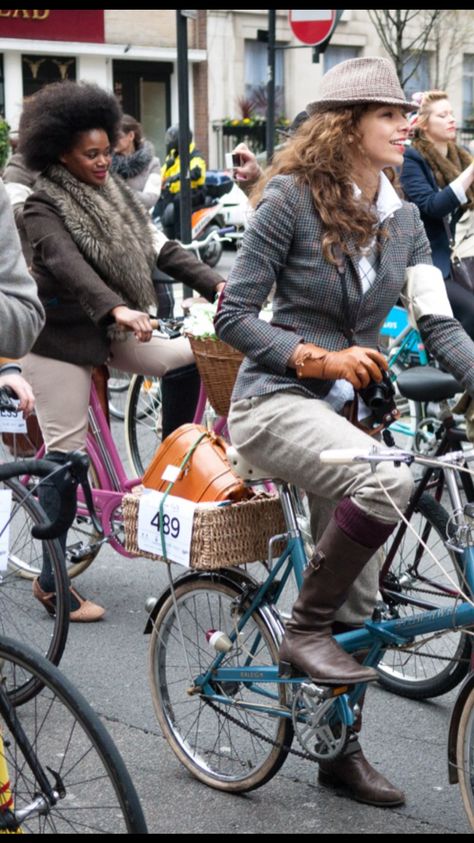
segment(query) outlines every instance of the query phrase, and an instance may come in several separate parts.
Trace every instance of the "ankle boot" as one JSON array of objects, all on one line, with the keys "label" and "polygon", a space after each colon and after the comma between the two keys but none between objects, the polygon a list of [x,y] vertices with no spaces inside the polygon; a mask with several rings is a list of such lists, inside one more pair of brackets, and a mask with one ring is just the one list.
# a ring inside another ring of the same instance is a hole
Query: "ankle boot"
[{"label": "ankle boot", "polygon": [[162,413],[162,439],[164,439],[179,426],[186,423],[192,422],[199,395],[200,381],[198,370],[193,363],[170,371],[165,374],[161,381]]},{"label": "ankle boot", "polygon": [[403,792],[388,781],[383,775],[373,768],[365,757],[358,740],[350,741],[343,755],[333,760],[319,762],[319,771],[318,780],[320,784],[339,790],[349,797],[363,803],[380,807],[394,807],[404,804],[405,796]]},{"label": "ankle boot", "polygon": [[[50,615],[54,613],[55,585],[51,562],[47,548],[46,542],[43,542],[43,561],[41,573],[33,584],[33,594],[44,606]],[[69,589],[70,609],[70,621],[88,622],[99,620],[105,613],[105,608],[83,599],[71,585]],[[55,486],[44,480],[38,487],[38,500],[48,517],[52,520],[56,518],[60,505],[60,498]],[[44,458],[60,465],[64,464],[68,458],[68,453],[49,451]],[[67,538],[67,531],[58,538],[63,554],[66,554]]]},{"label": "ankle boot", "polygon": [[284,677],[295,670],[325,684],[353,684],[375,680],[378,676],[374,669],[359,665],[355,659],[341,648],[331,636],[335,613],[344,601],[350,586],[376,550],[359,544],[340,529],[333,516],[330,521],[318,545],[317,552],[305,570],[303,586],[295,603],[280,650],[280,672]]}]

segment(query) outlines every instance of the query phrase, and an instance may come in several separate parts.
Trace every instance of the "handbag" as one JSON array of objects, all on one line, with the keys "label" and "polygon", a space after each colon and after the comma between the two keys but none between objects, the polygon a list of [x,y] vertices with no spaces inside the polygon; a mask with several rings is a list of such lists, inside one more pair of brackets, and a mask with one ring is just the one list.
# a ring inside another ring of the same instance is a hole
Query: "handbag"
[{"label": "handbag", "polygon": [[252,493],[233,472],[226,456],[227,446],[224,439],[201,425],[189,423],[182,425],[165,438],[157,450],[142,479],[143,486],[165,492],[172,481],[172,494],[196,502],[203,502],[229,500],[238,501],[251,498]]},{"label": "handbag", "polygon": [[447,221],[446,217],[443,217],[443,221],[449,241],[450,253],[451,279],[469,292],[474,293],[474,256],[468,256],[460,257],[458,254],[456,244],[450,228]]}]

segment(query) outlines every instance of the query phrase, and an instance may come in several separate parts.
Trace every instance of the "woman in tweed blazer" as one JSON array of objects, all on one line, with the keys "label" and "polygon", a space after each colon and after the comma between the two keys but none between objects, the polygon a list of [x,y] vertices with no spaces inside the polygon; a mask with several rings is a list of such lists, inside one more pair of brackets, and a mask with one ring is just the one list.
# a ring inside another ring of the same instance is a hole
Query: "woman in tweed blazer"
[{"label": "woman in tweed blazer", "polygon": [[[406,102],[391,63],[381,58],[344,61],[323,77],[319,99],[307,107],[310,116],[276,158],[264,181],[264,188],[221,299],[216,325],[220,337],[246,354],[235,386],[229,422],[232,439],[243,455],[271,475],[293,483],[308,491],[313,522],[321,499],[336,501],[335,509],[316,546],[316,552],[305,572],[303,587],[294,606],[280,652],[280,670],[296,669],[325,684],[366,682],[376,678],[375,670],[360,665],[337,645],[331,634],[336,615],[353,583],[395,527],[396,517],[390,502],[380,492],[379,480],[403,511],[413,488],[409,468],[380,463],[376,476],[362,463],[335,468],[319,464],[320,451],[342,445],[366,448],[375,442],[340,414],[356,390],[380,379],[387,363],[376,347],[380,328],[409,276],[411,301],[426,345],[474,396],[474,346],[452,314],[440,271],[431,266],[430,248],[416,206],[401,201],[381,170],[401,165],[408,126],[405,113],[414,106]],[[320,764],[320,780],[327,785],[346,785],[354,798],[372,804],[390,806],[402,804],[405,795],[370,766],[356,742],[351,744],[345,758]],[[273,318],[269,324],[259,318],[260,308],[274,285]],[[371,612],[377,581],[366,595],[366,611]]]}]

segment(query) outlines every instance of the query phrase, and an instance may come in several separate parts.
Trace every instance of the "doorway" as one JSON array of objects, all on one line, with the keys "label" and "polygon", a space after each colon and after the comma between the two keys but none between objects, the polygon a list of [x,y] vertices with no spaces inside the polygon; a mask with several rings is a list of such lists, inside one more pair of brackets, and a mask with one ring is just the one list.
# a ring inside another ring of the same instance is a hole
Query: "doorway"
[{"label": "doorway", "polygon": [[171,107],[171,75],[173,71],[173,63],[156,62],[114,61],[113,66],[114,92],[118,99],[124,112],[134,117],[142,124],[144,136],[154,145],[156,154],[163,164],[165,157],[165,133],[170,123]]}]

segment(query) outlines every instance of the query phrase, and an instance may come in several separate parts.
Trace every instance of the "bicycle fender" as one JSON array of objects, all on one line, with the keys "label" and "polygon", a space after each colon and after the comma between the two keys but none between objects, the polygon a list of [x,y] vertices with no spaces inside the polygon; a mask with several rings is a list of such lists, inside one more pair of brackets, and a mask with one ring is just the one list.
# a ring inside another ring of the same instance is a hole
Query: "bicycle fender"
[{"label": "bicycle fender", "polygon": [[[227,583],[242,589],[246,585],[250,585],[254,586],[258,585],[257,581],[245,572],[230,568],[217,571],[195,571],[187,572],[180,576],[174,581],[175,585],[205,579]],[[143,635],[151,634],[154,623],[162,607],[171,594],[171,588],[169,585],[161,594],[154,606],[148,617]]]},{"label": "bicycle fender", "polygon": [[456,746],[460,720],[465,703],[474,686],[474,672],[471,672],[466,678],[462,684],[457,696],[451,715],[448,736],[448,777],[450,785],[458,783],[458,775],[456,763]]}]

